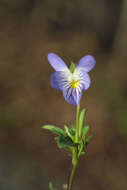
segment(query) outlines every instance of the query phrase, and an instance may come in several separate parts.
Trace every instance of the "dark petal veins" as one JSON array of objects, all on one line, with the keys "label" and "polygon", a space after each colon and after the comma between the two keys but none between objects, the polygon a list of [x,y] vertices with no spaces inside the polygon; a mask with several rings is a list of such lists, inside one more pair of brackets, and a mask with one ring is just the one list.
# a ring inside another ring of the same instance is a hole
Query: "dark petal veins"
[{"label": "dark petal veins", "polygon": [[56,71],[58,72],[54,72],[51,76],[50,82],[52,87],[58,90],[62,90],[64,88],[69,86],[69,84],[67,78],[67,73],[63,71]]},{"label": "dark petal veins", "polygon": [[63,95],[65,99],[67,102],[76,106],[79,105],[82,94],[82,89],[78,88],[74,88],[74,89],[70,87],[68,88],[64,88],[63,91]]},{"label": "dark petal veins", "polygon": [[82,89],[82,86],[84,90],[86,90],[90,87],[91,81],[88,73],[83,70],[79,70],[78,73],[79,71],[79,77],[80,75],[79,79],[80,77],[79,82],[79,87],[81,87]]}]

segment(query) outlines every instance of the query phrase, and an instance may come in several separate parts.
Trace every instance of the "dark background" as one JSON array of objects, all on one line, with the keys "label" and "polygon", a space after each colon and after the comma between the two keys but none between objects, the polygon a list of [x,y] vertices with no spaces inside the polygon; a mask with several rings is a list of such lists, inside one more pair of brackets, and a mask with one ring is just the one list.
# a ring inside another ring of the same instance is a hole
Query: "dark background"
[{"label": "dark background", "polygon": [[0,0],[0,190],[48,190],[48,181],[52,181],[55,186],[60,190],[62,185],[67,182],[69,172],[71,168],[71,158],[66,151],[58,149],[54,140],[54,136],[40,127],[45,124],[55,124],[61,127],[65,124],[69,125],[75,121],[75,107],[67,103],[60,92],[51,88],[50,83],[50,76],[53,71],[47,60],[47,55],[50,51],[56,53],[64,59],[69,66],[71,60],[76,62],[84,55],[91,54],[95,56],[97,63],[95,68],[90,73],[92,83],[90,88],[84,92],[81,105],[88,109],[86,123],[91,126],[90,132],[94,135],[88,147],[86,155],[81,158],[77,172],[73,189],[78,190],[127,190],[127,75],[127,1],[125,0],[64,0],[56,0],[52,1],[48,0]]}]

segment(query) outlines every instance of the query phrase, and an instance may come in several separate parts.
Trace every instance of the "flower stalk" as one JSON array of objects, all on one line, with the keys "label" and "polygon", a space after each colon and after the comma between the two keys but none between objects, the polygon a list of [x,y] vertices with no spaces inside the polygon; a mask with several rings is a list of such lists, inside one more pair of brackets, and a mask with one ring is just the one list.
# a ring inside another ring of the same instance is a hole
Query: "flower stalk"
[{"label": "flower stalk", "polygon": [[74,180],[74,178],[76,171],[78,163],[77,153],[76,149],[74,149],[73,153],[73,157],[72,160],[73,158],[72,163],[73,165],[70,177],[68,185],[68,189],[66,190],[71,190],[72,189],[72,185]]},{"label": "flower stalk", "polygon": [[[69,181],[68,185],[68,189],[66,190],[71,190],[72,188],[72,186],[73,182],[77,167],[78,163],[78,147],[77,146],[73,148],[72,155],[72,165],[73,165]],[[75,131],[76,129],[75,136],[75,142],[78,146],[79,138],[79,121],[80,109],[80,105],[77,106],[76,121],[76,127]]]},{"label": "flower stalk", "polygon": [[78,105],[77,108],[76,121],[76,128],[75,139],[75,143],[78,143],[79,139],[79,117],[80,109],[80,105]]}]

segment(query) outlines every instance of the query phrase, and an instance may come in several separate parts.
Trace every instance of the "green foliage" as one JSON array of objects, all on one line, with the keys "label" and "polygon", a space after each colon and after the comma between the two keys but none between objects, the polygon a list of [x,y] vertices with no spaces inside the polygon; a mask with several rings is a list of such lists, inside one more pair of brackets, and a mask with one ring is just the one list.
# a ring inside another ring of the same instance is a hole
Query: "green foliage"
[{"label": "green foliage", "polygon": [[52,125],[46,125],[41,127],[44,129],[46,129],[52,132],[53,133],[54,133],[58,135],[66,135],[65,131],[60,128],[56,127]]},{"label": "green foliage", "polygon": [[73,73],[75,69],[75,64],[72,62],[71,61],[70,70],[72,73]]},{"label": "green foliage", "polygon": [[[85,149],[87,144],[88,144],[91,137],[91,136],[86,137],[90,127],[88,126],[86,126],[83,128],[84,121],[87,110],[85,109],[83,109],[80,114],[79,119],[79,142],[77,143],[75,143],[75,137],[76,129],[75,125],[72,125],[69,127],[65,125],[64,126],[64,130],[53,125],[46,125],[41,128],[51,131],[53,133],[58,135],[59,136],[55,137],[57,144],[59,148],[64,148],[72,152],[73,154],[74,149],[76,150],[78,158],[86,152],[82,151]],[[51,184],[50,186],[52,187]]]},{"label": "green foliage", "polygon": [[61,135],[55,138],[57,142],[59,148],[65,148],[69,149],[74,146],[74,142],[72,140],[69,136],[65,136]]},{"label": "green foliage", "polygon": [[74,140],[75,134],[75,127],[73,124],[69,129],[65,124],[64,128],[65,130],[62,129],[54,126],[52,125],[44,125],[46,126],[42,126],[42,128],[50,131],[53,133],[59,135],[56,137],[55,138],[57,142],[57,144],[59,148],[63,148],[67,149],[71,151],[73,149],[71,148],[75,146]]},{"label": "green foliage", "polygon": [[56,190],[53,186],[53,185],[50,181],[49,184],[49,189],[52,190]]},{"label": "green foliage", "polygon": [[90,136],[87,137],[87,134],[89,130],[89,126],[85,126],[82,131],[82,136],[79,143],[78,148],[78,158],[82,155],[86,153],[82,151],[84,150],[84,149],[89,142],[89,139],[92,137]]},{"label": "green foliage", "polygon": [[89,126],[85,126],[83,129],[82,134],[82,140],[85,144],[86,140],[86,136],[88,132],[90,127]]},{"label": "green foliage", "polygon": [[72,136],[75,136],[75,125],[71,125],[69,128],[69,132],[70,132]]},{"label": "green foliage", "polygon": [[79,119],[79,136],[81,136],[83,124],[84,124],[85,117],[87,110],[88,109],[83,109],[80,114]]},{"label": "green foliage", "polygon": [[[67,134],[72,140],[74,143],[75,133],[73,133],[73,128],[71,128],[71,129],[67,127],[65,124],[64,127]],[[70,129],[70,130],[69,130]]]}]

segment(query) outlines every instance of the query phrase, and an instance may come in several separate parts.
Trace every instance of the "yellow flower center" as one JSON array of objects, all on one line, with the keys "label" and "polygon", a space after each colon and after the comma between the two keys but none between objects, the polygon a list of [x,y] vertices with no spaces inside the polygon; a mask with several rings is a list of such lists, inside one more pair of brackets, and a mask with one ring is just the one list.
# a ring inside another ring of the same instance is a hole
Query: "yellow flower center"
[{"label": "yellow flower center", "polygon": [[72,81],[71,80],[70,85],[72,88],[76,88],[78,86],[79,82],[78,80],[76,81]]}]

